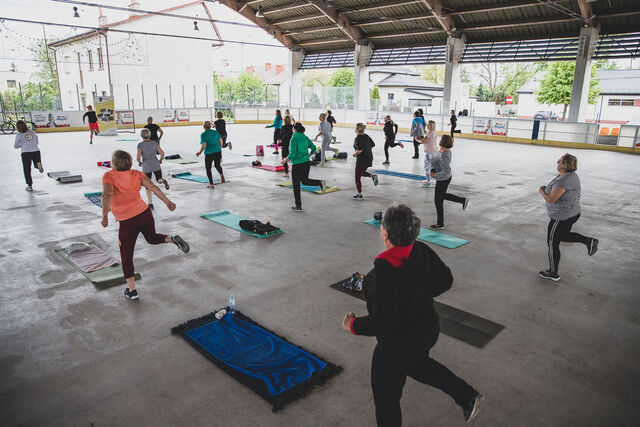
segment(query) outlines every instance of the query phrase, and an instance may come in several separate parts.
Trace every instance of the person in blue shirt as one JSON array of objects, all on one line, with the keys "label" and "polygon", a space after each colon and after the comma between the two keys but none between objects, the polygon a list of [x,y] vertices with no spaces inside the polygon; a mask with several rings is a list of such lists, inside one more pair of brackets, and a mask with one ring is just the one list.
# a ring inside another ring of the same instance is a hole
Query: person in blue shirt
[{"label": "person in blue shirt", "polygon": [[200,150],[196,154],[198,157],[204,150],[205,156],[205,164],[207,175],[209,182],[208,188],[214,189],[211,166],[213,162],[220,175],[221,182],[224,183],[225,179],[221,165],[223,139],[217,130],[211,129],[212,125],[210,121],[205,121],[203,125],[205,130],[201,135]]},{"label": "person in blue shirt", "polygon": [[426,124],[424,120],[420,115],[420,111],[416,110],[414,113],[414,118],[413,118],[410,132],[410,136],[413,136],[414,154],[413,159],[419,159],[419,154],[418,149],[419,143],[416,139],[416,137],[423,137],[425,133]]},{"label": "person in blue shirt", "polygon": [[276,115],[273,124],[265,126],[265,128],[269,128],[274,127],[273,142],[275,149],[274,154],[279,154],[278,149],[278,141],[280,137],[283,121],[282,115],[279,109],[275,113]]}]

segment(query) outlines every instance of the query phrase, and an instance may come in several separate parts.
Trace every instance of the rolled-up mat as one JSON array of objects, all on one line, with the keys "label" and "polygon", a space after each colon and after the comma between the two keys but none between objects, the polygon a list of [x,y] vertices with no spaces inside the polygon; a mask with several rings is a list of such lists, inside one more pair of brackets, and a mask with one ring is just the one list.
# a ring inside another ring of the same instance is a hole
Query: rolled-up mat
[{"label": "rolled-up mat", "polygon": [[57,180],[58,182],[65,183],[82,182],[82,175],[73,175],[68,171],[56,171],[54,172],[48,172],[47,175],[51,178]]},{"label": "rolled-up mat", "polygon": [[[465,244],[470,243],[469,241],[452,236],[441,233],[422,227],[418,236],[417,239],[425,242],[434,244],[445,247],[450,249],[454,249]],[[370,219],[363,222],[378,227],[380,226],[380,222],[375,219]]]},{"label": "rolled-up mat", "polygon": [[[328,185],[324,192],[322,190],[320,186],[315,186],[301,185],[301,190],[315,193],[316,194],[324,194],[339,191],[341,190],[337,187],[329,187]],[[292,188],[293,186],[292,182],[285,182],[276,184],[278,186],[289,188]]]},{"label": "rolled-up mat", "polygon": [[242,229],[239,224],[241,220],[247,219],[233,214],[226,210],[220,210],[214,212],[206,213],[202,213],[201,216],[209,220],[235,230],[261,239],[284,233],[281,229],[269,234],[260,234],[256,233],[246,230]]},{"label": "rolled-up mat", "polygon": [[378,169],[373,171],[373,173],[381,175],[385,175],[408,179],[421,181],[426,180],[426,175],[422,175],[406,173],[393,171],[382,169]]},{"label": "rolled-up mat", "polygon": [[[190,172],[185,172],[187,173],[183,173],[173,174],[171,175],[172,177],[185,180],[202,183],[209,183],[209,181],[207,177],[198,175],[191,174]],[[215,184],[219,184],[222,182],[217,178],[213,178],[213,183]]]},{"label": "rolled-up mat", "polygon": [[102,207],[102,192],[91,192],[89,193],[84,193],[84,197],[86,198],[99,207]]},{"label": "rolled-up mat", "polygon": [[111,166],[111,161],[107,160],[108,161],[101,161],[97,162],[97,166],[109,169],[113,168]]},{"label": "rolled-up mat", "polygon": [[[112,266],[98,269],[98,270],[88,272],[83,270],[82,268],[69,258],[64,249],[59,248],[54,250],[57,253],[97,287],[102,289],[126,283],[122,269],[119,264]],[[136,272],[134,276],[135,280],[141,280],[141,275]],[[88,241],[88,244],[104,252],[93,243]]]},{"label": "rolled-up mat", "polygon": [[191,164],[198,163],[197,161],[184,159],[178,154],[172,154],[174,155],[169,155],[164,157],[164,160],[169,161],[173,163],[180,164]]},{"label": "rolled-up mat", "polygon": [[[478,348],[483,348],[506,327],[500,324],[440,302],[434,301],[434,307],[439,317],[440,331],[444,334],[450,337],[461,341]],[[330,285],[331,288],[347,294],[359,299],[366,301],[365,294],[361,291],[355,291],[344,286],[349,279],[344,280]]]},{"label": "rolled-up mat", "polygon": [[[341,367],[337,366],[302,348],[291,343],[284,338],[265,328],[237,310],[234,314],[226,313],[217,319],[216,312],[189,321],[171,329],[172,334],[179,334],[191,345],[213,363],[237,380],[271,403],[274,412],[283,408],[286,404],[303,397],[315,386],[322,384],[341,371]],[[214,387],[211,392],[214,399],[216,390]],[[220,388],[219,393],[229,392]]]}]

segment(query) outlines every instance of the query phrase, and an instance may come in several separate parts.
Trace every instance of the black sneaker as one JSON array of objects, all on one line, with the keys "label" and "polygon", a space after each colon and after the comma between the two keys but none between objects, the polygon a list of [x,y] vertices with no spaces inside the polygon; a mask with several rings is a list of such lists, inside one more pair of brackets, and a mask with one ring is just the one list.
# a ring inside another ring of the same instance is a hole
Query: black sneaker
[{"label": "black sneaker", "polygon": [[465,198],[464,202],[463,203],[463,210],[467,210],[466,209],[468,206],[469,202],[469,198]]},{"label": "black sneaker", "polygon": [[375,187],[376,186],[377,186],[379,181],[378,178],[377,174],[372,174],[372,179]]},{"label": "black sneaker", "polygon": [[468,404],[463,407],[463,411],[466,423],[470,423],[477,415],[479,412],[485,398],[480,394],[476,392],[475,396],[470,400]]},{"label": "black sneaker", "polygon": [[137,300],[139,298],[137,290],[130,291],[128,288],[125,288],[124,295],[127,299],[133,300]]},{"label": "black sneaker", "polygon": [[359,194],[357,194],[352,197],[356,200],[361,201],[363,200],[363,196]]},{"label": "black sneaker", "polygon": [[163,179],[163,183],[166,190],[169,190],[170,186],[169,188],[169,184],[167,180],[165,179]]},{"label": "black sneaker", "polygon": [[539,273],[538,273],[540,277],[554,281],[558,281],[560,280],[560,276],[557,272],[553,272],[549,270],[544,270],[546,271],[539,271]]},{"label": "black sneaker", "polygon": [[388,165],[391,163],[389,161],[385,161],[381,163],[384,165]]},{"label": "black sneaker", "polygon": [[92,144],[92,140],[90,140],[90,144]]},{"label": "black sneaker", "polygon": [[154,210],[154,206],[153,203],[149,203],[148,206],[151,210]]},{"label": "black sneaker", "polygon": [[231,149],[232,151],[232,143],[231,142],[227,142],[229,143],[227,144],[230,151]]},{"label": "black sneaker", "polygon": [[185,253],[188,253],[190,250],[189,244],[185,241],[178,235],[174,235],[176,236],[171,236],[172,242]]},{"label": "black sneaker", "polygon": [[292,206],[291,208],[293,212],[302,213],[303,211],[304,210],[300,207]]},{"label": "black sneaker", "polygon": [[430,226],[430,228],[435,230],[444,229],[445,227],[444,225],[434,224]]},{"label": "black sneaker", "polygon": [[590,256],[594,255],[597,251],[599,241],[597,240],[599,239],[591,238],[588,245],[587,244],[588,250],[588,255]]},{"label": "black sneaker", "polygon": [[420,157],[418,156],[412,156],[412,159],[417,159]]},{"label": "black sneaker", "polygon": [[278,151],[274,151],[272,154],[278,155],[280,153]]}]

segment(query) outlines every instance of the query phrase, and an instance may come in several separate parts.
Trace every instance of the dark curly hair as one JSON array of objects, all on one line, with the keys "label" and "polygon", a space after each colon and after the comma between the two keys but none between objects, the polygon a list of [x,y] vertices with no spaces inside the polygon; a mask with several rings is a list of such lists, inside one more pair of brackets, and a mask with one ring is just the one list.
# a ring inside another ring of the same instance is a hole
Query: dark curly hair
[{"label": "dark curly hair", "polygon": [[394,203],[385,210],[382,221],[383,228],[387,231],[389,241],[395,246],[407,246],[413,243],[419,234],[421,224],[420,220],[410,208],[403,204]]},{"label": "dark curly hair", "polygon": [[306,129],[305,128],[300,122],[296,122],[294,125],[294,129],[299,133],[304,133]]}]

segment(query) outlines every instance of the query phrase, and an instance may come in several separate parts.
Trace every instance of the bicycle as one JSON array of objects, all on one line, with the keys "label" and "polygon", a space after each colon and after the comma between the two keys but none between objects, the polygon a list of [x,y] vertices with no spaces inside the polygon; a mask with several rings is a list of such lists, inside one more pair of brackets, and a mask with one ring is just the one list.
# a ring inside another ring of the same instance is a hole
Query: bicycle
[{"label": "bicycle", "polygon": [[[10,115],[5,115],[4,122],[0,126],[0,131],[5,135],[9,134],[9,135],[14,133],[16,128],[16,123]],[[22,115],[21,120],[25,121],[30,128],[36,133],[36,125],[30,120],[28,120]]]}]

